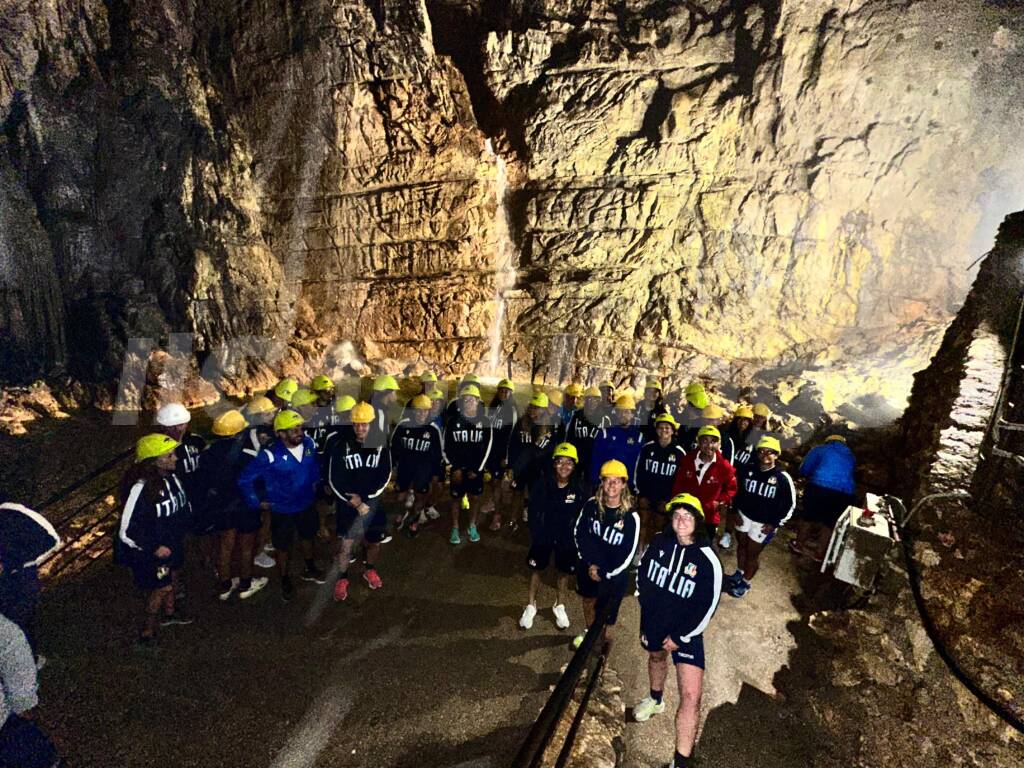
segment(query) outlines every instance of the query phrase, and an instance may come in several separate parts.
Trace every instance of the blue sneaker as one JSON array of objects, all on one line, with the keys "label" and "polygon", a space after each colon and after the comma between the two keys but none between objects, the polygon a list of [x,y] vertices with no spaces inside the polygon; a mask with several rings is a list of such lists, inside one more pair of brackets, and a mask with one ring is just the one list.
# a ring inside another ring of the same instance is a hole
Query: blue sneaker
[{"label": "blue sneaker", "polygon": [[735,598],[741,598],[751,589],[751,584],[741,578],[739,582],[733,585],[728,591],[729,594]]},{"label": "blue sneaker", "polygon": [[743,575],[740,570],[736,570],[732,575],[727,575],[723,580],[723,591],[727,591],[740,582],[743,581]]},{"label": "blue sneaker", "polygon": [[459,545],[461,542],[460,534],[459,533],[459,529],[452,527],[449,542],[453,545]]},{"label": "blue sneaker", "polygon": [[476,525],[470,525],[467,530],[467,534],[470,542],[476,543],[480,541],[480,536],[477,529]]}]

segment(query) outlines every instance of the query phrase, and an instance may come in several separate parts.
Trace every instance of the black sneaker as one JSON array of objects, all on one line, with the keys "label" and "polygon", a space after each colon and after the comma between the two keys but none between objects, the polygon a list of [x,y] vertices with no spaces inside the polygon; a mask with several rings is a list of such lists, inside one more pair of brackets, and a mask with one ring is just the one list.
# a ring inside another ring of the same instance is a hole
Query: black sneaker
[{"label": "black sneaker", "polygon": [[289,602],[293,599],[295,592],[294,585],[290,577],[282,577],[282,600],[285,602]]},{"label": "black sneaker", "polygon": [[406,526],[403,530],[404,536],[408,539],[415,539],[418,535],[418,524],[414,522]]},{"label": "black sneaker", "polygon": [[195,619],[179,610],[175,610],[172,614],[166,615],[162,617],[160,622],[161,626],[184,625],[189,625],[193,623]]},{"label": "black sneaker", "polygon": [[303,580],[313,582],[319,584],[324,584],[326,581],[326,574],[314,565],[311,565],[306,567],[301,577]]}]

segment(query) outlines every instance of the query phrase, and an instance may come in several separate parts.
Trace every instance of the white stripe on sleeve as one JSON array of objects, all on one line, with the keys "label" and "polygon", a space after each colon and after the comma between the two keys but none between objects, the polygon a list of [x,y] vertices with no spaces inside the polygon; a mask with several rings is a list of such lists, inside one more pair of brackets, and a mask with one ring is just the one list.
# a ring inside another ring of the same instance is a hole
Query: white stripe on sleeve
[{"label": "white stripe on sleeve", "polygon": [[710,547],[700,547],[700,552],[706,557],[711,564],[714,578],[712,602],[706,614],[698,626],[682,639],[687,642],[693,637],[700,635],[706,628],[717,608],[721,595],[722,589],[721,589],[723,577],[721,563]]},{"label": "white stripe on sleeve", "polygon": [[141,547],[135,541],[128,537],[127,533],[133,513],[145,486],[144,482],[139,480],[132,488],[123,510],[119,534],[121,541],[134,549],[141,551]]}]

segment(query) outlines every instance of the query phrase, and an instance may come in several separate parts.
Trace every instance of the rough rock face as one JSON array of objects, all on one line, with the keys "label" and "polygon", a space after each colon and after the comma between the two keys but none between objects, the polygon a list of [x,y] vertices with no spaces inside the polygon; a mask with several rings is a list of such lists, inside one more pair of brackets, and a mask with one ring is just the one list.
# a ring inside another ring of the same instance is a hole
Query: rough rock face
[{"label": "rough rock face", "polygon": [[[495,295],[497,161],[483,147],[489,134],[509,165],[512,233],[518,253],[518,284],[509,292],[502,354],[519,374],[589,378],[628,368],[736,379],[797,373],[829,403],[867,394],[900,403],[966,291],[971,263],[1018,189],[1021,31],[1007,10],[992,2],[794,1],[667,2],[651,0],[394,0],[102,4],[88,0],[0,0],[0,118],[4,125],[0,163],[0,362],[6,380],[62,371],[95,382],[115,378],[134,336],[165,342],[169,332],[195,333],[192,348],[212,380],[244,382],[294,370],[338,366],[338,345],[351,342],[359,359],[393,370],[408,364],[463,370],[487,358],[488,330],[499,310]],[[283,342],[273,353],[259,344],[222,346],[255,335]]]}]

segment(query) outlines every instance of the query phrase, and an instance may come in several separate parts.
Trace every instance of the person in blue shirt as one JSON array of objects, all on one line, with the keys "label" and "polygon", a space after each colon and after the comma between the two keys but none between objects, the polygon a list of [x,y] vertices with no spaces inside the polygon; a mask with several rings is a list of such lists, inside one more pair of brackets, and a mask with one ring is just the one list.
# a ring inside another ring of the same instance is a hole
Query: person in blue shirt
[{"label": "person in blue shirt", "polygon": [[855,485],[854,477],[855,459],[843,436],[838,434],[830,434],[823,444],[812,449],[805,457],[800,467],[799,474],[808,481],[803,494],[803,512],[797,523],[797,540],[791,544],[792,551],[816,560],[822,559],[836,523],[847,507],[854,503]]},{"label": "person in blue shirt", "polygon": [[272,444],[262,449],[240,474],[238,484],[246,503],[252,508],[269,511],[272,542],[276,552],[276,566],[281,579],[282,597],[286,602],[294,598],[294,585],[289,574],[289,552],[297,538],[306,566],[301,578],[322,585],[326,580],[325,574],[314,563],[312,545],[319,523],[314,505],[317,489],[320,483],[320,465],[313,440],[303,433],[303,417],[295,411],[285,409],[275,416],[274,427],[277,438]]},{"label": "person in blue shirt", "polygon": [[613,424],[602,429],[595,439],[590,467],[590,478],[591,488],[598,485],[600,468],[610,460],[621,461],[631,472],[635,467],[644,442],[641,429],[634,422],[635,418],[636,404],[633,397],[627,393],[616,398],[613,416]]},{"label": "person in blue shirt", "polygon": [[[609,611],[603,632],[603,641],[611,643],[611,628],[615,625],[619,609],[629,581],[628,569],[639,544],[640,522],[633,498],[628,487],[628,471],[623,463],[614,459],[604,463],[599,472],[600,486],[593,497],[585,503],[576,522],[574,535],[579,561],[577,569],[577,591],[582,599],[586,623],[588,628],[608,605]],[[580,634],[573,641],[577,648],[582,642],[585,634]]]},{"label": "person in blue shirt", "polygon": [[705,659],[702,636],[717,608],[722,590],[722,566],[710,545],[703,522],[703,512],[700,500],[686,492],[672,498],[667,505],[670,526],[654,537],[637,571],[637,589],[640,606],[640,638],[642,646],[649,654],[648,664],[650,693],[634,707],[634,720],[643,722],[664,711],[663,693],[667,675],[669,654],[675,667],[679,693],[679,703],[675,720],[675,752],[671,768],[684,768],[690,764],[698,727]]}]

